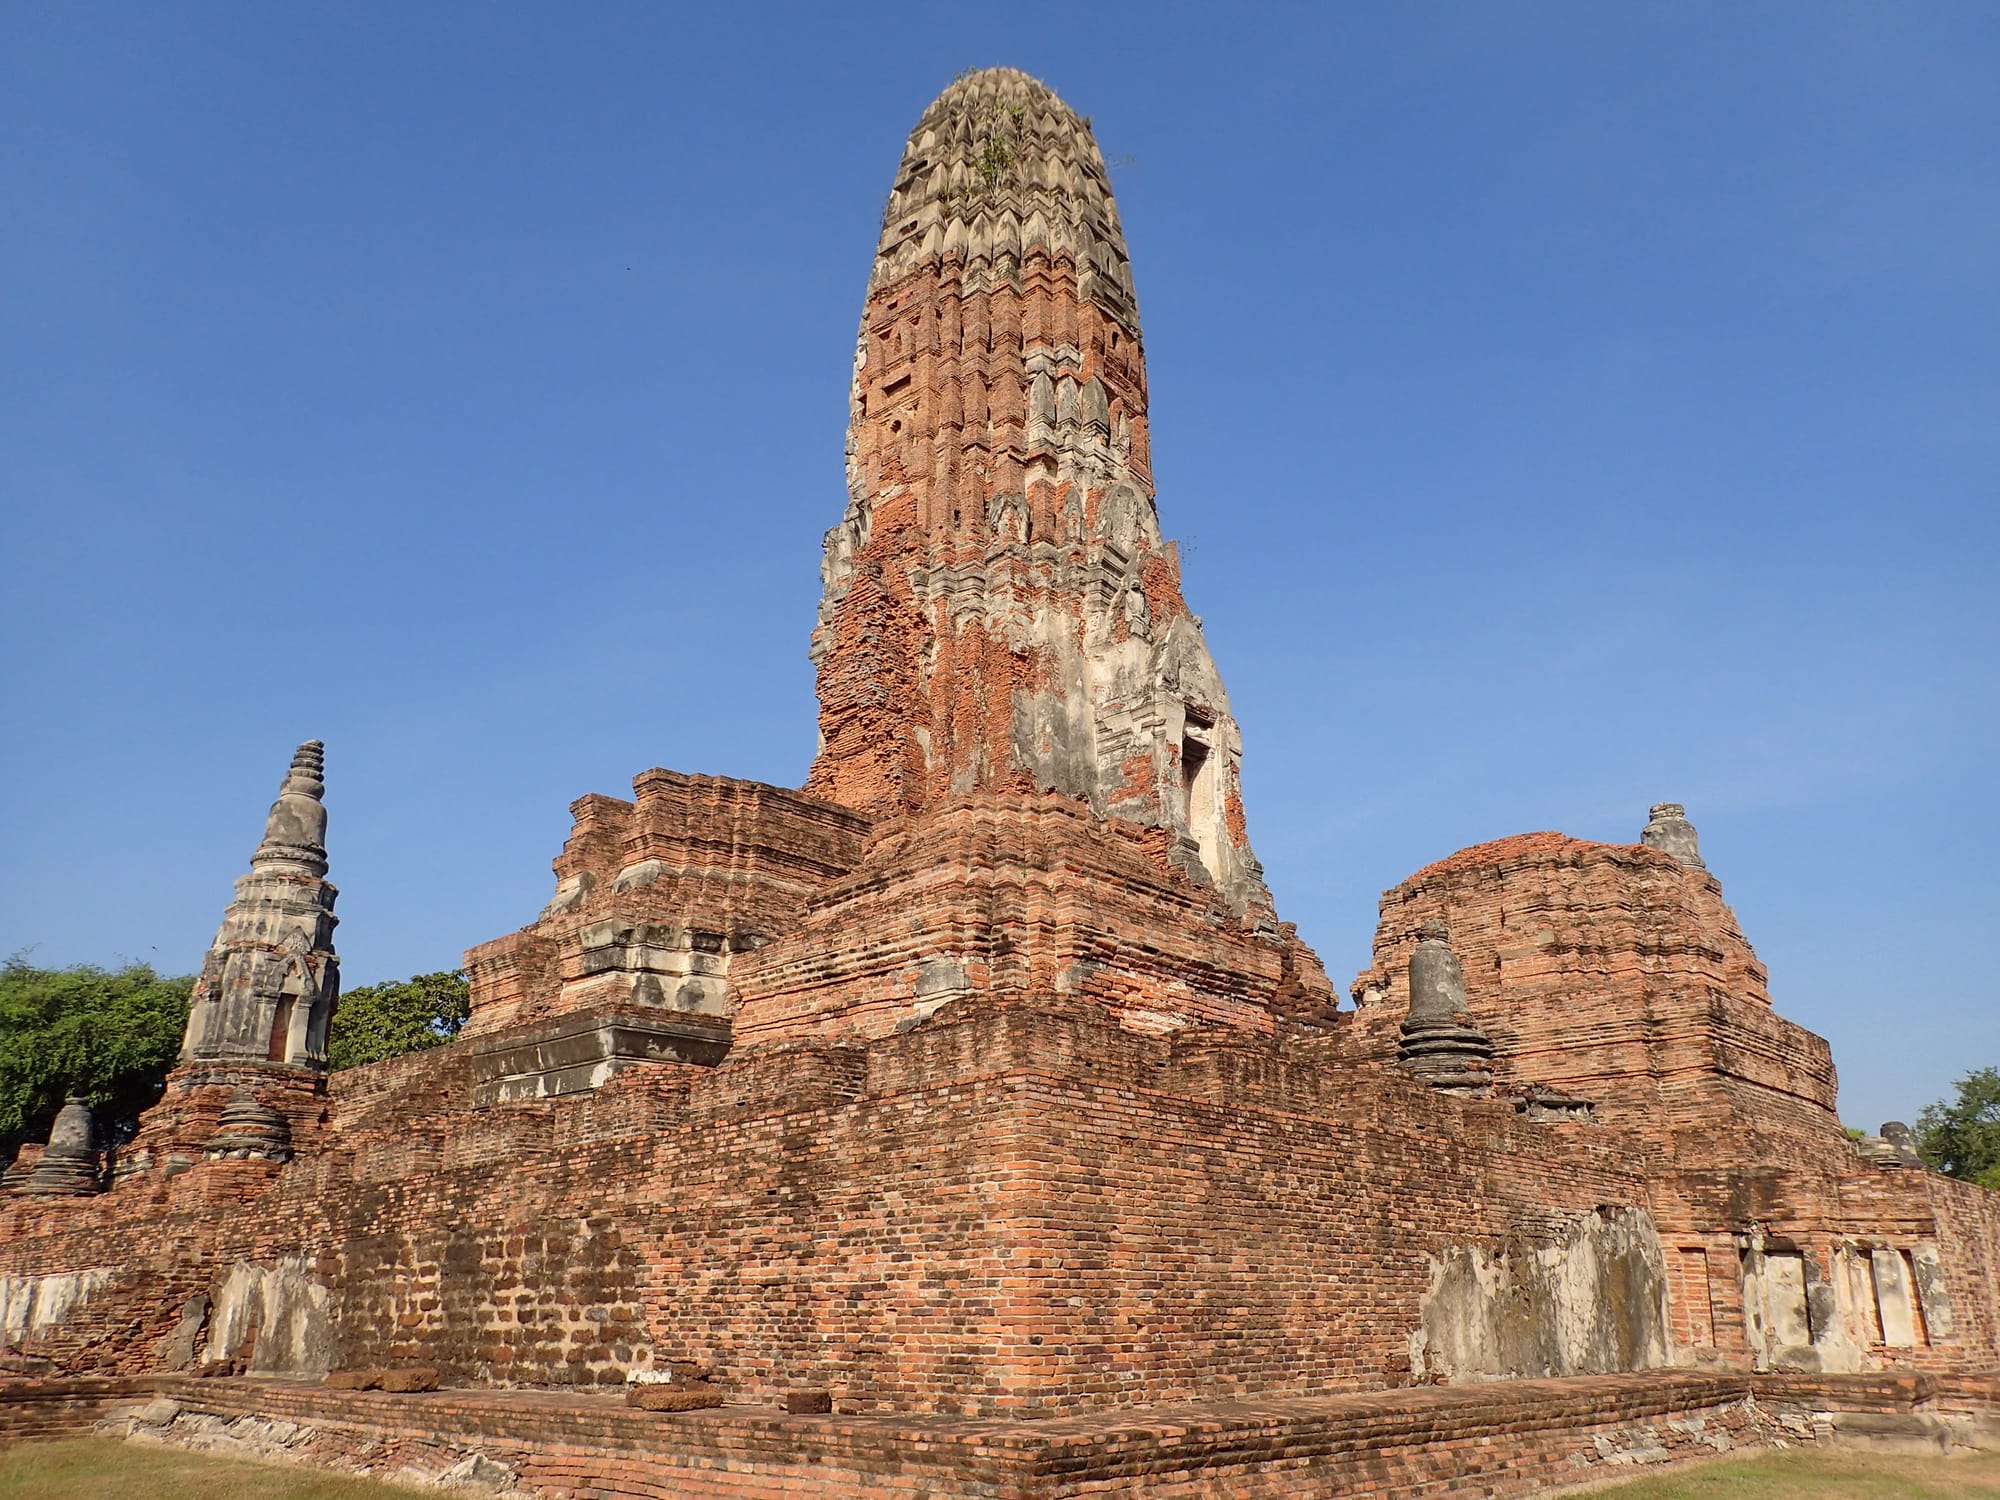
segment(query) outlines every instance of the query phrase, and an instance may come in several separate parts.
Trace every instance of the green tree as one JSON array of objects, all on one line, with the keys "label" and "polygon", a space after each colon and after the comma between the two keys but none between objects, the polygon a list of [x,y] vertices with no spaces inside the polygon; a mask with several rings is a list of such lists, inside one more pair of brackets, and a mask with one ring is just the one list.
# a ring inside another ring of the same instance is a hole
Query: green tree
[{"label": "green tree", "polygon": [[407,980],[366,986],[341,993],[329,1031],[329,1062],[333,1069],[355,1067],[441,1044],[455,1036],[469,1016],[469,984],[462,970],[416,975]]},{"label": "green tree", "polygon": [[192,977],[160,977],[150,966],[132,963],[114,972],[86,964],[63,969],[37,968],[17,954],[0,965],[0,1149],[9,1154],[23,1141],[44,1139],[67,1094],[79,1094],[91,1104],[106,1142],[123,1143],[136,1129],[138,1114],[160,1098],[166,1074],[175,1061],[185,1030]]},{"label": "green tree", "polygon": [[1919,1152],[1930,1165],[1949,1175],[2000,1190],[2000,1069],[1989,1067],[1973,1071],[1958,1081],[1956,1097],[1927,1105],[1919,1114],[1915,1132]]}]

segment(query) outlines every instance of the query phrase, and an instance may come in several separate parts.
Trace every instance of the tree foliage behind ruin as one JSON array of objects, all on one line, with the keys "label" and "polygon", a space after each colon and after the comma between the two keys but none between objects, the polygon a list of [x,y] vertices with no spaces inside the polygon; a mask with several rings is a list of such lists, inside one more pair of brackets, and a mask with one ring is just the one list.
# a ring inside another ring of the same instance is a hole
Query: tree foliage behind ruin
[{"label": "tree foliage behind ruin", "polygon": [[2000,1069],[1989,1067],[1970,1072],[1958,1081],[1956,1096],[1927,1105],[1918,1116],[1915,1132],[1918,1150],[1927,1163],[1946,1174],[2000,1190]]},{"label": "tree foliage behind ruin", "polygon": [[330,1066],[335,1069],[354,1067],[442,1044],[455,1036],[469,1016],[469,984],[463,971],[443,971],[354,989],[341,994],[330,1026],[328,1044]]},{"label": "tree foliage behind ruin", "polygon": [[67,1094],[79,1094],[93,1106],[104,1141],[115,1143],[130,1138],[140,1112],[160,1098],[164,1079],[180,1048],[186,1024],[191,977],[162,977],[145,964],[129,964],[113,972],[90,964],[54,970],[36,967],[17,954],[0,967],[0,1149],[9,1152],[24,1140],[43,1140]]}]

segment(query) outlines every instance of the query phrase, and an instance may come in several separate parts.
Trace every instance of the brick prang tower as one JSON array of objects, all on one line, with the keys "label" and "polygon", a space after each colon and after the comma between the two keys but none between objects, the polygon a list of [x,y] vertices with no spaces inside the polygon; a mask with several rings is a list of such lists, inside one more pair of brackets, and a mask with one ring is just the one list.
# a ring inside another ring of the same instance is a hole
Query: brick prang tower
[{"label": "brick prang tower", "polygon": [[963,791],[1054,791],[1085,800],[1098,813],[1169,831],[1182,867],[1210,881],[1235,912],[1270,906],[1247,836],[1240,790],[1241,736],[1200,626],[1183,597],[1176,549],[1160,535],[1150,464],[1143,346],[1127,250],[1103,160],[1087,123],[1036,79],[1007,68],[961,75],[929,108],[910,137],[886,207],[856,350],[847,457],[849,507],[825,539],[824,592],[811,650],[818,670],[821,746],[805,790],[870,813],[917,813]]}]

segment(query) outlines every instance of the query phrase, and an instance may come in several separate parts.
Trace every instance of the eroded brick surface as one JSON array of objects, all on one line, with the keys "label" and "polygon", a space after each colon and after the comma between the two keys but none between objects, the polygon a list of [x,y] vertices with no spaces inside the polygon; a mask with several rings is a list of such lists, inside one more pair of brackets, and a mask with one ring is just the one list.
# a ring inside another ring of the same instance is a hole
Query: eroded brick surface
[{"label": "eroded brick surface", "polygon": [[1161,536],[1150,467],[1145,366],[1130,263],[1105,167],[1087,123],[1034,79],[996,68],[954,83],[928,110],[911,136],[887,206],[858,340],[850,410],[847,514],[825,539],[825,590],[812,649],[818,668],[822,746],[806,790],[873,813],[919,813],[960,792],[1052,790],[1085,800],[1096,812],[1172,831],[1236,911],[1269,903],[1241,814],[1241,736],[1197,619],[1182,596],[1176,549]]}]

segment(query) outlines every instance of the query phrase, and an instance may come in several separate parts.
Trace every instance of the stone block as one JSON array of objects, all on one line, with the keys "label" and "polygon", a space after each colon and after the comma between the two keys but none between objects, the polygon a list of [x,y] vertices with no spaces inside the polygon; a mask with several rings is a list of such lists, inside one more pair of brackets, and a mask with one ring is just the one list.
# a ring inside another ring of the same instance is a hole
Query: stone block
[{"label": "stone block", "polygon": [[684,1385],[635,1385],[627,1386],[626,1400],[628,1405],[643,1410],[662,1412],[676,1412],[720,1407],[723,1403],[722,1393],[717,1389],[694,1384]]},{"label": "stone block", "polygon": [[1832,1419],[1837,1442],[1883,1452],[1921,1456],[1947,1456],[1951,1450],[1953,1437],[1950,1425],[1944,1418],[1928,1412],[1838,1412]]},{"label": "stone block", "polygon": [[223,1359],[238,1361],[246,1374],[318,1378],[332,1368],[338,1343],[333,1322],[329,1289],[313,1277],[313,1267],[305,1256],[288,1256],[271,1265],[237,1260],[213,1288],[210,1316],[200,1358],[205,1362]]},{"label": "stone block", "polygon": [[549,1021],[497,1031],[479,1040],[472,1049],[473,1103],[478,1106],[531,1098],[551,1098],[595,1089],[626,1068],[653,1063],[676,1063],[712,1066],[722,1061],[732,1044],[729,1018],[696,1013],[623,1007],[610,1007],[578,1012]]},{"label": "stone block", "polygon": [[413,1393],[433,1391],[438,1388],[440,1373],[435,1367],[406,1367],[380,1371],[379,1388],[385,1392],[400,1393]]},{"label": "stone block", "polygon": [[157,1397],[131,1410],[130,1415],[135,1423],[156,1427],[164,1426],[172,1422],[179,1414],[182,1408],[179,1402],[165,1397]]},{"label": "stone block", "polygon": [[1956,1326],[1946,1273],[1937,1248],[1934,1244],[1919,1244],[1912,1252],[1912,1269],[1922,1315],[1933,1342],[1952,1337]]},{"label": "stone block", "polygon": [[184,1370],[194,1362],[196,1347],[207,1322],[210,1310],[210,1298],[204,1293],[196,1293],[183,1302],[176,1325],[161,1350],[160,1368],[169,1371]]},{"label": "stone block", "polygon": [[473,1453],[463,1460],[438,1474],[434,1482],[439,1487],[449,1489],[467,1489],[492,1492],[514,1490],[519,1477],[512,1467],[491,1459],[482,1453]]},{"label": "stone block", "polygon": [[781,1405],[788,1414],[826,1414],[832,1411],[832,1393],[823,1389],[792,1390],[783,1394]]}]

